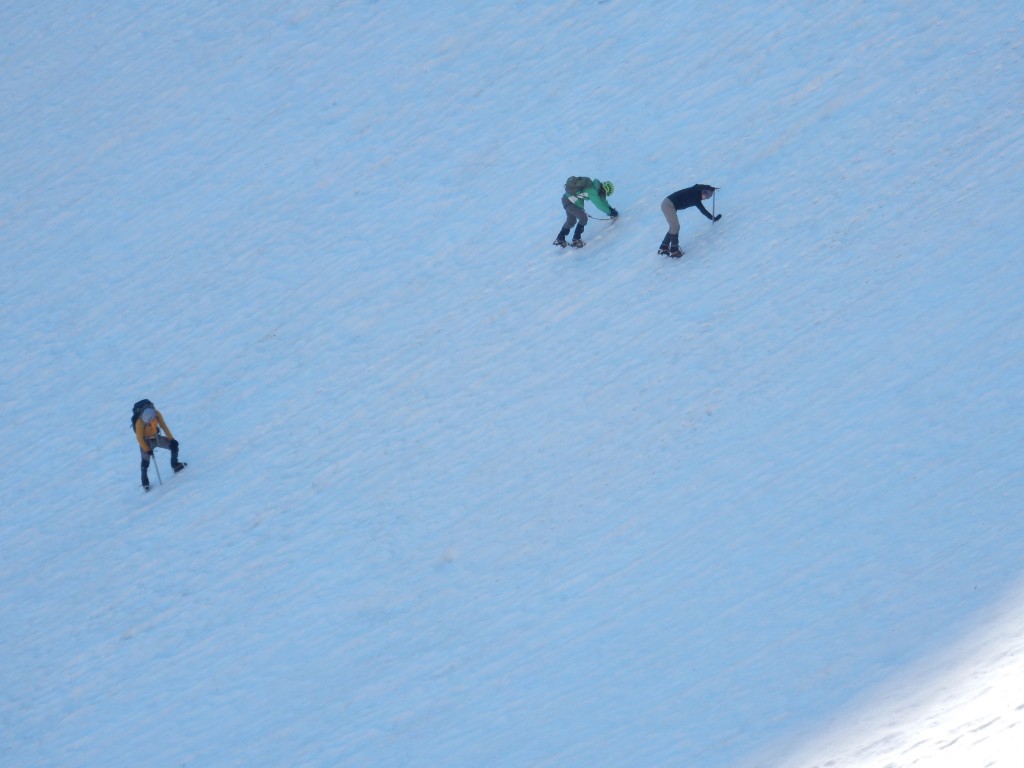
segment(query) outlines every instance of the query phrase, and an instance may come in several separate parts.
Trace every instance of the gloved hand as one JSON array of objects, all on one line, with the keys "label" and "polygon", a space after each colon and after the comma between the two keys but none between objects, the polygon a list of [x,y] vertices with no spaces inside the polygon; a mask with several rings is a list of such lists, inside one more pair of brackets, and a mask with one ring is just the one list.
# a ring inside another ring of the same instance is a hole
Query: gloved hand
[{"label": "gloved hand", "polygon": [[722,214],[718,214],[714,216],[712,220],[714,222],[716,222],[722,218]]},{"label": "gloved hand", "polygon": [[172,450],[178,450],[179,448],[179,444],[177,440],[171,440],[170,442],[169,440],[169,445]]},{"label": "gloved hand", "polygon": [[618,217],[618,212],[615,208],[611,208],[610,211],[610,215],[613,219]]},{"label": "gloved hand", "polygon": [[147,461],[152,458],[153,454],[153,450],[148,450],[150,451],[145,451],[143,455]]}]

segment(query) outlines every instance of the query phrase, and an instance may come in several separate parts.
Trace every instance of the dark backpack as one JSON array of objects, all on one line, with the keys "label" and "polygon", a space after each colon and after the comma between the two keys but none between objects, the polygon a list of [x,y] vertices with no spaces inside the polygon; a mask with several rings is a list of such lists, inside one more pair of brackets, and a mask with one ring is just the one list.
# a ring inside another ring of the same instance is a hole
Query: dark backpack
[{"label": "dark backpack", "polygon": [[136,423],[140,417],[142,412],[147,408],[156,408],[149,399],[143,399],[133,404],[131,423],[131,428],[134,433],[135,429]]},{"label": "dark backpack", "polygon": [[565,184],[565,190],[566,194],[572,196],[591,186],[592,182],[592,179],[588,177],[578,176],[569,176]]}]

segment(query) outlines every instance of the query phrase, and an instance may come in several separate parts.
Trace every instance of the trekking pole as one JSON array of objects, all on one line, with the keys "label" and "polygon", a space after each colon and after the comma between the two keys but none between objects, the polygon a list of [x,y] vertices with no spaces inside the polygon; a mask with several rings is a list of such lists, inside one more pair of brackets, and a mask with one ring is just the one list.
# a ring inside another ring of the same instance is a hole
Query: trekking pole
[{"label": "trekking pole", "polygon": [[717,193],[717,189],[716,189],[712,196],[713,204],[712,219],[712,223],[715,223],[714,219],[715,213]]}]

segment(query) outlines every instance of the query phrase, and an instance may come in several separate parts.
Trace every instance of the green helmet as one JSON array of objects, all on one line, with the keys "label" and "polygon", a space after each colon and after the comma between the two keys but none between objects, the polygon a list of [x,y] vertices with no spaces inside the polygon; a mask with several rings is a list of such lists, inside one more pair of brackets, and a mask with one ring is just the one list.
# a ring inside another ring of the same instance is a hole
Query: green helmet
[{"label": "green helmet", "polygon": [[612,195],[614,191],[614,184],[609,181],[603,181],[602,185],[605,192],[606,196]]}]

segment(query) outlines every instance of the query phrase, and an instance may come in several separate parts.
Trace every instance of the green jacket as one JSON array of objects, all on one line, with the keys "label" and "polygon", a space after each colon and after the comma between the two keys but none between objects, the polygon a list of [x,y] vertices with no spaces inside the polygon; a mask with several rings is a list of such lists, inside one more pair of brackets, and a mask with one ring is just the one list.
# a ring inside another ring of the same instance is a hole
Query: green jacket
[{"label": "green jacket", "polygon": [[566,193],[567,199],[579,208],[583,208],[585,201],[589,200],[593,205],[606,214],[611,214],[611,207],[608,203],[600,180],[593,178],[590,186],[578,192],[573,194]]}]

